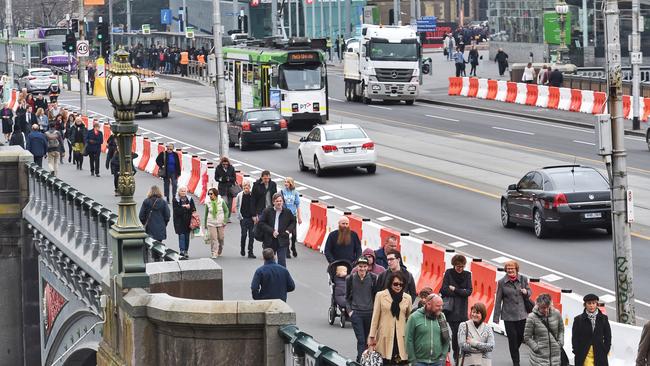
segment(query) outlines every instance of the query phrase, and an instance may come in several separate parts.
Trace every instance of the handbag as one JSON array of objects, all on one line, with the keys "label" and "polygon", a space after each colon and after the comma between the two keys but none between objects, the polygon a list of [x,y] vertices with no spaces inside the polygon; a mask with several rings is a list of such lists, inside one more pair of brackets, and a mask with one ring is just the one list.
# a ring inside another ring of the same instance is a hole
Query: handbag
[{"label": "handbag", "polygon": [[[560,352],[560,357],[561,361],[560,362],[560,366],[569,366],[569,360],[567,355],[563,347],[560,347],[561,353]],[[555,341],[559,346],[559,343],[553,332],[551,332],[548,325],[544,322],[540,316],[536,314],[536,315],[540,320],[542,323],[546,328],[548,333]]]},{"label": "handbag", "polygon": [[190,221],[189,228],[193,230],[199,228],[201,225],[201,220],[199,215],[197,211],[193,211],[191,217]]},{"label": "handbag", "polygon": [[454,308],[455,300],[455,298],[453,297],[443,297],[443,311],[452,312]]},{"label": "handbag", "polygon": [[383,361],[382,357],[378,352],[374,350],[366,349],[362,354],[360,360],[360,364],[363,366],[379,366],[383,365]]},{"label": "handbag", "polygon": [[236,184],[231,184],[228,189],[228,193],[230,197],[236,197],[242,190],[240,186]]},{"label": "handbag", "polygon": [[158,172],[157,176],[162,178],[166,176],[166,168],[165,166],[158,168]]},{"label": "handbag", "polygon": [[157,197],[154,201],[154,202],[151,207],[147,216],[147,218],[144,224],[144,228],[146,229],[147,225],[152,213],[156,203],[158,199]]},{"label": "handbag", "polygon": [[531,313],[535,305],[528,295],[526,295],[522,293],[523,300],[526,312],[529,313]]}]

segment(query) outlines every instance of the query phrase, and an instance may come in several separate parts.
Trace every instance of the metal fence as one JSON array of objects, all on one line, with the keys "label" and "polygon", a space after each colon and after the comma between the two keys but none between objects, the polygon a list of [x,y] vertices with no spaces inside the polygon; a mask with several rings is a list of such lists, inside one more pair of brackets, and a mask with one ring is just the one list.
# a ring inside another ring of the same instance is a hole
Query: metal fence
[{"label": "metal fence", "polygon": [[188,64],[188,77],[197,80],[207,83],[211,83],[210,76],[209,78],[208,72],[207,63],[201,63],[194,60],[190,60]]},{"label": "metal fence", "polygon": [[285,342],[285,366],[350,366],[354,365],[361,366],[356,362],[344,357],[334,350],[324,345],[317,342],[313,337],[306,333],[299,330],[299,328],[293,325],[289,325],[279,329],[279,333]]}]

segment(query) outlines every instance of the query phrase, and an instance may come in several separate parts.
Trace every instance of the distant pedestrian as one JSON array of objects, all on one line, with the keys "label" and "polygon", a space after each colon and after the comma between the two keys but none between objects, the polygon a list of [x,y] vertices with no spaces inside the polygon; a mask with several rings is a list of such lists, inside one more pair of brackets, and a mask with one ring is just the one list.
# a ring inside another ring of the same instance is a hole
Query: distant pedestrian
[{"label": "distant pedestrian", "polygon": [[349,220],[346,216],[341,216],[338,221],[338,229],[331,232],[328,236],[326,240],[324,251],[328,263],[331,263],[337,260],[346,260],[352,265],[354,265],[355,261],[362,255],[361,242],[356,232],[350,229]]},{"label": "distant pedestrian", "polygon": [[48,156],[48,166],[51,172],[56,176],[58,175],[58,169],[60,161],[61,156],[60,150],[63,144],[63,139],[61,134],[55,127],[55,123],[50,123],[49,128],[45,133],[48,142],[47,146]]},{"label": "distant pedestrian", "polygon": [[286,267],[286,255],[290,242],[290,236],[294,231],[296,222],[294,216],[289,209],[285,208],[283,197],[279,192],[272,196],[272,206],[265,209],[260,216],[258,224],[259,228],[263,233],[264,238],[263,243],[263,248],[271,248],[276,252],[279,265]]},{"label": "distant pedestrian", "polygon": [[[362,255],[367,258],[368,262],[368,271],[377,275],[381,274],[381,273],[385,272],[386,269],[376,263],[375,255],[375,251],[370,248],[365,248],[367,249],[363,250]],[[354,273],[358,270],[358,266],[355,266],[352,271],[352,273]]]},{"label": "distant pedestrian", "polygon": [[495,62],[498,63],[498,67],[499,75],[502,76],[508,68],[508,54],[504,52],[502,48],[499,48],[497,53],[495,57]]},{"label": "distant pedestrian", "polygon": [[383,244],[382,242],[381,248],[377,249],[375,252],[376,259],[376,263],[386,269],[388,268],[388,263],[386,254],[391,251],[395,251],[398,249],[397,240],[396,236],[390,235],[385,240]]},{"label": "distant pedestrian", "polygon": [[456,48],[455,45],[455,40],[451,34],[447,34],[446,38],[445,36],[444,44],[447,51],[447,60],[450,61],[453,59],[453,54]]},{"label": "distant pedestrian", "polygon": [[177,195],[174,197],[172,206],[173,208],[173,222],[175,231],[179,239],[179,245],[180,255],[187,258],[189,249],[191,229],[190,225],[192,218],[192,214],[197,210],[193,199],[189,196],[187,187],[182,186],[178,188]]},{"label": "distant pedestrian", "polygon": [[254,229],[257,218],[255,212],[255,207],[254,200],[252,195],[251,186],[249,181],[244,181],[242,184],[243,190],[236,196],[236,205],[234,211],[238,216],[241,230],[240,243],[240,255],[245,256],[246,242],[248,239],[248,258],[256,258],[253,252],[254,238]]},{"label": "distant pedestrian", "polygon": [[146,233],[150,235],[155,240],[163,242],[167,237],[167,232],[166,228],[171,216],[169,208],[162,198],[162,194],[158,186],[154,185],[150,189],[141,207],[139,214],[139,218],[145,229]]},{"label": "distant pedestrian", "polygon": [[497,291],[494,309],[493,323],[499,323],[500,319],[504,321],[508,342],[511,359],[514,366],[520,366],[520,357],[519,348],[523,342],[523,338],[528,312],[524,303],[526,301],[531,302],[530,298],[531,290],[529,286],[529,282],[526,276],[519,274],[519,264],[515,261],[509,261],[504,264],[506,275],[497,282]]},{"label": "distant pedestrian", "polygon": [[563,75],[561,71],[556,67],[549,75],[549,86],[558,87],[562,87],[563,81]]},{"label": "distant pedestrian", "polygon": [[335,51],[337,58],[340,63],[341,60],[341,51],[340,53],[341,46],[339,37],[336,37],[335,42],[334,40]]},{"label": "distant pedestrian", "polygon": [[369,271],[369,265],[368,260],[364,255],[357,260],[357,271],[346,277],[346,295],[347,311],[350,318],[357,342],[357,362],[359,362],[362,354],[365,351],[369,334],[372,318],[372,314],[375,296],[377,291],[377,276]]},{"label": "distant pedestrian", "polygon": [[524,68],[521,81],[525,83],[532,84],[536,79],[535,70],[531,63],[529,62],[525,68]]},{"label": "distant pedestrian", "polygon": [[71,128],[69,135],[69,139],[72,144],[73,156],[73,162],[75,163],[78,170],[82,170],[82,168],[84,157],[83,153],[85,145],[85,139],[88,132],[86,127],[81,118],[82,117],[76,117],[74,124]]},{"label": "distant pedestrian", "polygon": [[108,137],[107,142],[107,146],[106,159],[105,166],[108,171],[110,168],[110,163],[117,150],[117,139],[114,134],[112,134]]},{"label": "distant pedestrian", "polygon": [[271,180],[271,175],[268,170],[264,170],[261,174],[260,179],[253,183],[252,191],[255,201],[256,210],[256,214],[259,216],[264,209],[272,206],[272,197],[277,191],[277,187],[276,183]]},{"label": "distant pedestrian", "polygon": [[479,64],[479,53],[475,46],[471,46],[468,57],[471,67],[470,72],[470,76],[477,76],[476,71],[477,67]]},{"label": "distant pedestrian", "polygon": [[560,365],[561,359],[561,354],[564,343],[564,325],[561,314],[555,308],[554,310],[550,295],[543,293],[537,297],[535,306],[527,319],[524,332],[524,341],[529,348],[530,354],[530,366],[553,366]]},{"label": "distant pedestrian", "polygon": [[[157,175],[163,179],[164,194],[166,202],[169,203],[171,198],[176,197],[178,178],[181,173],[181,163],[178,155],[174,150],[174,145],[171,143],[167,143],[166,150],[159,153],[156,159],[156,163],[159,170]],[[170,195],[170,183],[171,185],[171,196]]]},{"label": "distant pedestrian", "polygon": [[25,134],[22,130],[18,129],[15,129],[13,133],[12,133],[10,137],[9,144],[11,146],[19,146],[23,148],[24,149],[26,149],[26,139]]},{"label": "distant pedestrian", "polygon": [[453,56],[454,61],[455,63],[456,73],[456,77],[461,77],[464,73],[465,65],[466,61],[464,58],[463,52],[460,51],[460,48],[457,48]]},{"label": "distant pedestrian", "polygon": [[410,295],[404,291],[405,283],[402,273],[396,272],[388,275],[389,288],[378,292],[375,298],[370,329],[368,339],[368,348],[377,352],[381,355],[384,360],[383,365],[404,365],[408,364],[409,356],[407,352],[405,339],[406,333],[406,323],[410,313],[412,301]]},{"label": "distant pedestrian", "polygon": [[93,124],[93,129],[87,132],[85,142],[85,150],[89,158],[91,175],[95,175],[96,177],[100,177],[99,170],[100,172],[100,162],[101,146],[103,143],[103,133],[99,129],[99,123],[95,121]]},{"label": "distant pedestrian", "polygon": [[275,257],[273,249],[269,248],[265,248],[262,252],[262,256],[264,260],[264,265],[260,267],[256,270],[251,283],[252,296],[254,300],[264,300],[277,299],[287,302],[287,293],[295,290],[295,284],[289,272],[285,267],[280,265],[275,262]]},{"label": "distant pedestrian", "polygon": [[608,355],[611,348],[612,335],[608,317],[598,309],[598,304],[599,298],[594,294],[588,294],[583,299],[585,309],[582,314],[575,317],[572,328],[572,347],[575,358],[575,365],[584,366],[608,366]]},{"label": "distant pedestrian", "polygon": [[297,257],[296,242],[296,232],[297,226],[302,224],[300,201],[300,196],[295,186],[295,180],[291,177],[286,177],[284,183],[284,187],[281,191],[284,201],[284,207],[290,210],[296,218],[297,225],[294,226],[294,230],[291,237],[291,247],[287,249],[287,257],[289,258],[293,257]]},{"label": "distant pedestrian", "polygon": [[650,321],[648,321],[643,327],[640,339],[637,353],[636,362],[635,366],[650,366]]},{"label": "distant pedestrian", "polygon": [[485,321],[487,314],[486,306],[482,302],[478,302],[471,306],[471,319],[460,324],[457,337],[462,354],[460,362],[463,366],[478,366],[491,365],[491,354],[495,346],[494,334],[491,326],[487,325]]},{"label": "distant pedestrian", "polygon": [[404,282],[404,291],[409,294],[412,299],[417,298],[416,284],[413,276],[406,268],[402,266],[401,259],[401,253],[396,250],[387,253],[387,258],[389,265],[387,270],[379,275],[378,282],[381,289],[389,289],[391,284],[390,279],[392,274],[400,272]]},{"label": "distant pedestrian", "polygon": [[46,114],[45,113],[45,109],[41,108],[38,108],[36,112],[36,116],[37,122],[41,131],[41,132],[45,132],[49,127],[49,120]]},{"label": "distant pedestrian", "polygon": [[88,62],[87,68],[87,77],[88,75],[86,87],[87,93],[89,95],[94,95],[94,87],[96,70],[91,62]]},{"label": "distant pedestrian", "polygon": [[211,252],[211,258],[217,258],[222,255],[225,238],[225,228],[229,219],[230,211],[226,203],[218,193],[217,189],[211,187],[208,191],[209,200],[206,201],[203,221],[203,225],[206,237],[206,243],[210,244]]},{"label": "distant pedestrian", "polygon": [[460,254],[457,254],[452,257],[451,262],[452,268],[446,270],[443,279],[442,285],[440,291],[446,305],[443,309],[452,331],[452,346],[454,362],[457,365],[459,358],[459,353],[458,330],[460,323],[467,321],[468,309],[468,297],[473,293],[471,272],[464,270],[467,262],[466,257]]},{"label": "distant pedestrian", "polygon": [[424,307],[429,296],[435,292],[429,287],[423,287],[419,292],[417,295],[418,300],[415,306],[412,310],[411,313],[413,313],[419,309]]},{"label": "distant pedestrian", "polygon": [[542,85],[547,85],[548,83],[549,71],[550,73],[548,65],[543,65],[538,74],[537,79],[537,84]]},{"label": "distant pedestrian", "polygon": [[115,153],[111,159],[109,165],[110,171],[113,176],[114,192],[115,196],[120,196],[118,184],[119,180],[120,166],[119,154],[118,152],[119,148],[116,147]]},{"label": "distant pedestrian", "polygon": [[48,142],[44,134],[40,132],[40,128],[38,124],[32,124],[32,131],[27,137],[26,149],[34,156],[34,162],[40,167],[42,167],[42,162],[43,158],[47,153],[48,146]]},{"label": "distant pedestrian", "polygon": [[231,165],[228,157],[222,155],[219,165],[215,169],[214,179],[218,184],[218,190],[220,195],[226,202],[229,208],[231,208],[233,198],[239,193],[239,188],[236,181],[236,173],[234,167]]},{"label": "distant pedestrian", "polygon": [[444,366],[449,352],[451,339],[451,330],[442,310],[443,304],[442,298],[437,294],[430,294],[426,299],[423,307],[417,310],[410,316],[406,325],[406,346],[409,359],[412,365],[421,366]]},{"label": "distant pedestrian", "polygon": [[8,103],[5,103],[3,108],[0,111],[0,115],[2,119],[2,132],[6,141],[8,142],[11,134],[14,128],[14,114],[12,109],[10,108]]},{"label": "distant pedestrian", "polygon": [[328,58],[331,63],[332,59],[332,42],[330,37],[327,37],[326,40],[326,49],[328,54]]}]

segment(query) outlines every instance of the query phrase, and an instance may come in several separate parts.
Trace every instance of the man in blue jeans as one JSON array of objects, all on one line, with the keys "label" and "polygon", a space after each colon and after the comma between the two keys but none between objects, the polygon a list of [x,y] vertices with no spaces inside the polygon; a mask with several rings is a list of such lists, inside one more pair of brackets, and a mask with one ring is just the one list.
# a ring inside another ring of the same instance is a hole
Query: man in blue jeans
[{"label": "man in blue jeans", "polygon": [[346,293],[347,311],[350,316],[354,332],[357,339],[357,362],[359,362],[362,354],[365,350],[370,329],[375,295],[377,291],[377,276],[373,273],[368,273],[369,261],[365,256],[361,256],[357,261],[357,272],[353,273],[346,278]]}]

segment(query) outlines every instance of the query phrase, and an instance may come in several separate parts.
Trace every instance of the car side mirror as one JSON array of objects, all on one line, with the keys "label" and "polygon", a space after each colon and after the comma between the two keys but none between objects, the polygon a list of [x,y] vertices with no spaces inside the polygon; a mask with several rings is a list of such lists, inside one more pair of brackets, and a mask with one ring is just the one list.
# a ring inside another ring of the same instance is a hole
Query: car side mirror
[{"label": "car side mirror", "polygon": [[306,142],[308,141],[307,137],[302,137],[298,140],[301,142]]},{"label": "car side mirror", "polygon": [[517,191],[518,189],[518,188],[517,184],[511,184],[508,186],[508,190],[512,190]]}]

